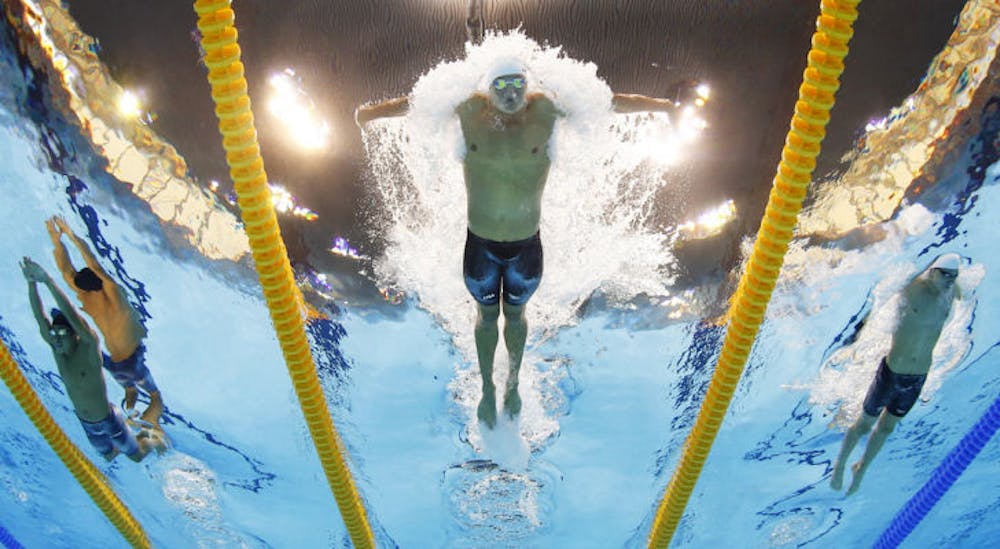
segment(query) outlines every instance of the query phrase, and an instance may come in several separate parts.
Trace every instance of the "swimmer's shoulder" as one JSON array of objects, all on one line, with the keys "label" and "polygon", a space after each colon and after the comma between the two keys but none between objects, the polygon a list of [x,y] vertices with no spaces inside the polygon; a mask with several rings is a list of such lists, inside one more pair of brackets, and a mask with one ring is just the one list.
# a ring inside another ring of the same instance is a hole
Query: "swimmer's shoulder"
[{"label": "swimmer's shoulder", "polygon": [[465,116],[480,112],[487,107],[488,99],[486,95],[480,92],[476,92],[456,107],[455,112],[460,116]]},{"label": "swimmer's shoulder", "polygon": [[543,93],[539,92],[534,92],[527,96],[526,101],[530,108],[540,114],[546,115],[550,115],[555,117],[564,116],[564,114],[555,104],[550,97]]}]

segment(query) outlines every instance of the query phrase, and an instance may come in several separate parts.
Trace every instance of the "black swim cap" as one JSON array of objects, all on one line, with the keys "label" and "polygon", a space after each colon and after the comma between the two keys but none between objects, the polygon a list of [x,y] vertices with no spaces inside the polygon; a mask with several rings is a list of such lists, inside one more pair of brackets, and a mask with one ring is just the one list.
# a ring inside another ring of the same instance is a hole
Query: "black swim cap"
[{"label": "black swim cap", "polygon": [[52,318],[51,325],[53,328],[57,326],[63,326],[69,329],[70,333],[75,333],[75,331],[65,315],[57,308],[52,308],[50,313]]},{"label": "black swim cap", "polygon": [[87,266],[76,273],[74,277],[74,283],[80,290],[87,291],[101,291],[103,288],[103,282],[99,276]]}]

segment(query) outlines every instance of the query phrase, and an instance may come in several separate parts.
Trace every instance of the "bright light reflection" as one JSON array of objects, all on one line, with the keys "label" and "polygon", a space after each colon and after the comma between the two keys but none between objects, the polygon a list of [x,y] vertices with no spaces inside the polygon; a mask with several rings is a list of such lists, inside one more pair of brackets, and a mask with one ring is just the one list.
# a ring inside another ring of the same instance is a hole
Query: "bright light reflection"
[{"label": "bright light reflection", "polygon": [[695,96],[693,100],[683,103],[675,103],[676,109],[668,115],[653,113],[635,116],[623,127],[619,128],[625,140],[634,144],[630,149],[631,153],[665,168],[673,166],[686,157],[694,143],[699,139],[709,124],[702,116],[702,109],[708,102],[711,92],[709,85],[702,82],[694,88]]},{"label": "bright light reflection", "polygon": [[696,220],[687,222],[678,227],[678,231],[681,237],[685,239],[696,239],[705,238],[717,235],[729,222],[735,218],[736,211],[735,202],[731,199],[727,199],[726,201],[712,209],[700,215]]},{"label": "bright light reflection", "polygon": [[354,248],[350,246],[349,242],[344,237],[335,237],[332,247],[328,250],[333,254],[345,257],[360,258],[358,251]]},{"label": "bright light reflection", "polygon": [[287,68],[283,71],[272,75],[269,81],[271,93],[268,103],[269,112],[284,126],[290,139],[303,149],[313,151],[327,148],[331,129],[326,121],[321,119],[316,107],[292,69]]},{"label": "bright light reflection", "polygon": [[318,214],[305,207],[297,206],[295,197],[285,188],[279,184],[269,183],[269,187],[272,194],[272,202],[276,211],[283,214],[290,214],[296,217],[302,218],[308,221],[313,221],[318,219]]},{"label": "bright light reflection", "polygon": [[865,127],[865,132],[871,132],[877,130],[884,130],[892,123],[904,117],[914,110],[916,103],[912,95],[900,106],[892,108],[887,116],[877,119],[870,120]]},{"label": "bright light reflection", "polygon": [[703,104],[709,100],[710,96],[710,87],[706,84],[700,84],[696,89],[696,94]]},{"label": "bright light reflection", "polygon": [[698,109],[692,106],[688,106],[682,111],[679,123],[678,132],[684,141],[689,143],[695,140],[707,126],[707,122],[698,115]]},{"label": "bright light reflection", "polygon": [[133,92],[129,90],[125,90],[119,98],[118,105],[119,112],[126,117],[131,118],[137,118],[141,113],[141,105],[138,96]]},{"label": "bright light reflection", "polygon": [[874,120],[870,121],[866,124],[865,129],[868,132],[884,129],[888,125],[887,118],[881,118],[883,119]]},{"label": "bright light reflection", "polygon": [[656,114],[650,121],[640,122],[635,129],[635,146],[633,150],[637,153],[661,166],[670,166],[675,164],[683,158],[686,152],[694,142],[698,140],[709,124],[701,117],[699,108],[694,105],[689,105],[682,108],[668,120]]}]

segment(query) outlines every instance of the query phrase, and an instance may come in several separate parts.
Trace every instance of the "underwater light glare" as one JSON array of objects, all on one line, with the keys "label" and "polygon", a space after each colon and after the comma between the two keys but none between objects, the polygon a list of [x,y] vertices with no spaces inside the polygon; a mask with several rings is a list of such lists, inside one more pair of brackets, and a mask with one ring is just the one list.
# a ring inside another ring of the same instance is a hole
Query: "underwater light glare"
[{"label": "underwater light glare", "polygon": [[351,246],[347,239],[339,236],[332,241],[332,247],[328,249],[332,254],[344,257],[348,257],[357,259],[361,257],[357,250]]},{"label": "underwater light glare", "polygon": [[290,214],[296,217],[302,218],[308,221],[313,221],[318,219],[318,215],[311,210],[305,207],[297,205],[295,196],[280,184],[272,183],[268,183],[272,194],[272,202],[276,211],[281,214]]},{"label": "underwater light glare", "polygon": [[701,101],[701,104],[703,104],[709,100],[710,96],[710,87],[706,84],[700,84],[696,89],[697,99]]},{"label": "underwater light glare", "polygon": [[678,134],[683,141],[689,143],[699,137],[702,132],[707,126],[707,122],[698,115],[698,109],[693,106],[688,106],[682,110],[678,124]]},{"label": "underwater light glare", "polygon": [[704,131],[708,126],[707,122],[700,116],[700,109],[692,105],[683,108],[668,120],[657,115],[653,115],[649,122],[640,125],[636,128],[635,139],[635,151],[639,154],[662,167],[671,167],[687,157],[691,145],[699,139]]},{"label": "underwater light glare", "polygon": [[128,118],[137,118],[141,113],[141,105],[138,96],[133,92],[129,90],[125,90],[118,99],[118,111],[124,116]]},{"label": "underwater light glare", "polygon": [[735,218],[736,212],[735,202],[731,199],[727,199],[723,203],[700,215],[696,220],[687,222],[678,227],[678,231],[682,238],[689,239],[696,239],[707,238],[719,234],[728,223]]},{"label": "underwater light glare", "polygon": [[293,69],[287,69],[273,75],[269,80],[271,93],[268,103],[268,110],[285,129],[290,140],[304,150],[315,151],[328,147],[331,130],[327,122],[321,118],[313,102],[302,86]]}]

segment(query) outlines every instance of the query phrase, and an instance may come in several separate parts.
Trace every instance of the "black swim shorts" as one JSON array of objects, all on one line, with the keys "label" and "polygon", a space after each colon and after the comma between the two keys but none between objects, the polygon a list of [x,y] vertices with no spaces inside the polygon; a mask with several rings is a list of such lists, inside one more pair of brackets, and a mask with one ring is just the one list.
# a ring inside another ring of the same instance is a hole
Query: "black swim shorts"
[{"label": "black swim shorts", "polygon": [[484,305],[495,305],[500,301],[501,290],[504,303],[511,305],[521,305],[527,302],[540,283],[543,267],[543,255],[539,232],[525,240],[501,242],[484,239],[469,231],[465,248],[463,265],[465,283],[467,288],[477,302]]},{"label": "black swim shorts", "polygon": [[898,374],[889,369],[886,358],[883,357],[874,380],[870,386],[863,405],[864,412],[871,416],[878,416],[884,407],[891,414],[901,418],[905,416],[915,403],[918,398],[927,376],[916,374]]}]

